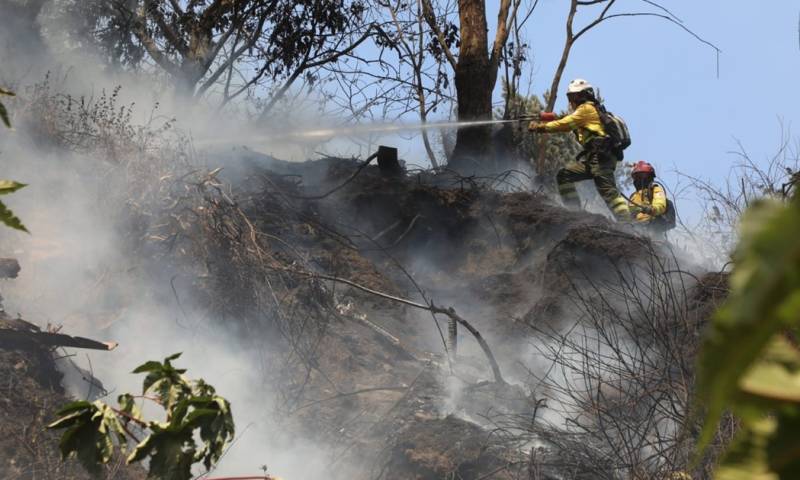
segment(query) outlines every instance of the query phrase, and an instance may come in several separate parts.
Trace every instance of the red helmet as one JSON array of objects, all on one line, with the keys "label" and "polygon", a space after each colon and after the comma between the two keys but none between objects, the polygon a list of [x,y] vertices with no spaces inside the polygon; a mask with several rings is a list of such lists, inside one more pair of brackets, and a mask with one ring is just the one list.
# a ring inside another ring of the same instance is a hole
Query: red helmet
[{"label": "red helmet", "polygon": [[639,173],[646,173],[655,176],[656,173],[654,167],[650,164],[644,161],[638,161],[634,166],[632,171],[632,175]]}]

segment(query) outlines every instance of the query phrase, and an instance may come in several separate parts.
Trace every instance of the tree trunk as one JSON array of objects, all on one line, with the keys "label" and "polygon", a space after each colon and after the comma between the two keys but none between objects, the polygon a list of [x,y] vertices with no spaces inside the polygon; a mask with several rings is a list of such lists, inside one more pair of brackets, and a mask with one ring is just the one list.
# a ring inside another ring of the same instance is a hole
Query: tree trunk
[{"label": "tree trunk", "polygon": [[[461,41],[457,65],[455,69],[455,84],[457,95],[457,112],[459,121],[489,120],[492,115],[492,92],[495,84],[497,73],[491,66],[488,49],[486,11],[485,0],[459,0],[460,36]],[[487,165],[491,139],[491,131],[489,127],[459,128],[450,167],[463,174],[470,174],[491,169],[491,165]]]},{"label": "tree trunk", "polygon": [[173,81],[175,92],[175,98],[183,102],[188,102],[193,98],[198,81],[195,71],[194,65],[186,65],[182,65],[178,75],[174,76]]},{"label": "tree trunk", "polygon": [[176,95],[178,99],[187,102],[193,99],[199,83],[207,73],[211,63],[209,58],[211,54],[213,38],[213,31],[197,27],[189,36],[188,47],[180,66],[180,70],[175,80]]}]

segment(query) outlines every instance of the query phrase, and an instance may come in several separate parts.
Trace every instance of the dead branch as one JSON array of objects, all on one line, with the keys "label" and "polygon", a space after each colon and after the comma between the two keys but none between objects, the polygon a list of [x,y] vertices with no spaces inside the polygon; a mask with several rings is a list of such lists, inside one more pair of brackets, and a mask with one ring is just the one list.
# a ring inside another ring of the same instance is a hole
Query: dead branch
[{"label": "dead branch", "polygon": [[286,195],[292,198],[307,200],[321,200],[342,189],[357,177],[378,155],[377,151],[365,159],[357,168],[354,173],[343,182],[330,190],[322,194],[313,196],[305,196],[286,193]]},{"label": "dead branch", "polygon": [[488,344],[477,329],[476,329],[465,319],[458,314],[453,307],[447,307],[445,308],[437,306],[432,302],[428,305],[421,304],[410,300],[378,291],[349,280],[329,275],[278,267],[288,272],[305,277],[331,281],[344,284],[369,294],[405,305],[424,310],[429,311],[435,314],[443,314],[464,327],[473,335],[483,351],[491,367],[493,374],[496,383],[505,384],[500,368]]},{"label": "dead branch", "polygon": [[[566,23],[566,36],[561,58],[554,74],[546,104],[546,111],[553,111],[557,97],[558,91],[562,76],[567,64],[572,48],[577,40],[594,28],[610,19],[632,17],[651,17],[661,19],[677,26],[702,43],[710,47],[719,55],[721,51],[717,46],[702,37],[684,24],[682,20],[676,16],[669,10],[657,2],[649,0],[640,0],[646,4],[657,9],[663,13],[649,12],[628,12],[608,14],[617,0],[571,0],[570,7]],[[576,32],[574,28],[575,18],[581,6],[592,6],[605,4],[598,16]]]}]

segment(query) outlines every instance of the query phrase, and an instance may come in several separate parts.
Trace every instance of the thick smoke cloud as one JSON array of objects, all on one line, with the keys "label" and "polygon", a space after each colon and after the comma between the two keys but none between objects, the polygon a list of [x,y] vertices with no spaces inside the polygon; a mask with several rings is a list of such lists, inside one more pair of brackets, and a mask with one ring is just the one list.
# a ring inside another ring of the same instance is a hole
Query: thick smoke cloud
[{"label": "thick smoke cloud", "polygon": [[[68,351],[58,364],[65,374],[66,388],[78,398],[103,396],[98,386],[85,381],[89,373],[101,381],[110,402],[122,392],[140,392],[142,377],[129,373],[144,361],[184,352],[176,364],[187,369],[189,377],[205,379],[233,404],[238,436],[214,474],[259,474],[263,465],[269,466],[269,472],[287,478],[324,478],[330,458],[325,447],[292,435],[276,413],[274,372],[267,338],[261,345],[240,341],[229,326],[196,305],[189,292],[191,279],[179,276],[166,265],[159,269],[130,249],[132,232],[126,230],[125,192],[129,187],[124,169],[109,164],[95,152],[80,152],[47,142],[20,123],[16,131],[0,131],[0,155],[4,176],[30,185],[4,200],[32,232],[28,235],[3,228],[0,239],[4,255],[16,257],[22,266],[20,277],[1,286],[6,311],[37,324],[60,326],[64,333],[120,342],[113,352]],[[30,18],[23,2],[3,2],[1,81],[17,90],[22,98],[33,95],[32,85],[44,81],[47,76],[51,94],[98,100],[103,93],[110,95],[119,85],[118,106],[134,105],[131,124],[162,123],[174,118],[175,130],[198,141],[221,144],[211,165],[202,151],[193,158],[198,167],[225,165],[236,142],[223,143],[226,136],[245,142],[257,132],[251,124],[223,116],[198,104],[186,109],[173,102],[164,86],[145,77],[109,72],[88,51],[78,52],[65,47],[62,32],[46,9]],[[271,145],[266,152],[285,158],[301,158],[314,145]],[[17,112],[12,121],[26,119],[25,112]],[[22,100],[10,102],[11,107],[27,105]],[[294,121],[305,121],[302,111]]]}]

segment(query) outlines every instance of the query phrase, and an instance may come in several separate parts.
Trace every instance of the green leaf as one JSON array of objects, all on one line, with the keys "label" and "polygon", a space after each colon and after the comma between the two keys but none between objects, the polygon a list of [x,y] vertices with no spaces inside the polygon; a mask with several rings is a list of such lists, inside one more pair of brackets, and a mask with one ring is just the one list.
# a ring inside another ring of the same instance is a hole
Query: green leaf
[{"label": "green leaf", "polygon": [[134,449],[131,452],[125,461],[129,464],[141,461],[149,456],[154,447],[153,438],[150,434],[138,443]]},{"label": "green leaf", "polygon": [[128,393],[118,396],[119,410],[128,416],[122,415],[120,419],[121,422],[126,425],[133,419],[142,421],[142,416],[141,411],[132,395]]},{"label": "green leaf", "polygon": [[190,403],[196,408],[186,417],[186,423],[194,429],[200,428],[200,439],[205,443],[201,451],[204,465],[208,469],[219,460],[228,442],[235,438],[235,428],[229,402],[222,397],[214,396],[214,397],[190,399]]},{"label": "green leaf", "polygon": [[780,479],[800,479],[800,408],[795,407],[781,410],[776,417],[777,423],[777,428],[769,441],[767,448],[767,456],[769,460],[770,469],[778,473]]},{"label": "green leaf", "polygon": [[99,400],[93,403],[85,402],[75,402],[68,405],[59,412],[63,417],[47,426],[51,428],[66,428],[59,445],[63,458],[75,455],[83,466],[91,473],[99,472],[100,465],[108,463],[114,455],[114,438],[125,441],[124,431],[113,409]]},{"label": "green leaf", "polygon": [[91,403],[87,401],[75,401],[65,405],[57,411],[56,415],[66,415],[64,414],[80,411],[90,407]]},{"label": "green leaf", "polygon": [[779,476],[770,470],[766,451],[768,439],[775,431],[776,423],[774,419],[762,418],[759,422],[746,426],[739,431],[734,441],[728,449],[721,464],[715,471],[714,480],[780,480]]},{"label": "green leaf", "polygon": [[768,416],[763,414],[756,420],[745,421],[732,444],[728,449],[715,473],[714,480],[747,480],[751,479],[764,480],[792,480],[800,478],[800,410],[796,404],[789,408],[783,408]]},{"label": "green leaf", "polygon": [[162,370],[163,366],[161,362],[155,361],[148,361],[138,367],[131,372],[135,374],[155,371]]},{"label": "green leaf", "polygon": [[[22,223],[20,219],[0,201],[0,222],[12,228],[23,231],[28,232],[27,228]],[[0,195],[12,193],[28,185],[9,180],[0,180]]]},{"label": "green leaf", "polygon": [[743,216],[740,242],[734,257],[735,267],[730,279],[731,291],[728,299],[715,315],[703,345],[698,366],[698,406],[707,408],[706,420],[697,447],[701,452],[713,438],[719,421],[735,392],[740,378],[777,331],[800,320],[800,312],[792,295],[800,279],[800,206],[796,202],[787,208],[776,202],[764,202],[755,205]]},{"label": "green leaf", "polygon": [[177,352],[165,358],[165,364],[167,364],[171,363],[172,360],[175,360],[179,358],[182,354],[182,352]]},{"label": "green leaf", "polygon": [[82,411],[76,411],[64,416],[53,422],[47,425],[46,428],[52,429],[67,428],[72,426],[82,421],[82,417],[86,414]]},{"label": "green leaf", "polygon": [[171,363],[171,361],[180,357],[181,353],[176,353],[166,358],[163,362],[150,361],[143,364],[135,369],[133,373],[147,373],[143,383],[143,395],[153,390],[157,395],[159,400],[166,410],[170,413],[176,403],[192,394],[190,382],[183,376],[185,369],[176,369]]},{"label": "green leaf", "polygon": [[218,413],[216,409],[199,408],[191,411],[186,417],[184,421],[186,425],[192,428],[200,428],[210,424],[216,417]]},{"label": "green leaf", "polygon": [[15,181],[9,180],[0,180],[0,195],[3,195],[15,192],[18,190],[27,186],[27,184],[23,184]]},{"label": "green leaf", "polygon": [[193,384],[193,394],[198,397],[211,397],[215,395],[215,391],[214,387],[208,384],[202,379],[197,379]]},{"label": "green leaf", "polygon": [[11,128],[11,124],[7,109],[6,109],[5,105],[1,102],[0,103],[0,118],[7,128]]},{"label": "green leaf", "polygon": [[0,202],[0,222],[11,228],[29,233],[27,229],[22,223],[20,219],[9,209],[6,206],[3,202]]},{"label": "green leaf", "polygon": [[739,382],[739,390],[752,400],[758,400],[761,405],[774,408],[781,408],[785,403],[800,405],[800,353],[781,336],[777,336],[770,344],[761,359],[753,364],[742,377]]},{"label": "green leaf", "polygon": [[138,445],[127,459],[128,464],[149,458],[149,477],[182,480],[192,479],[191,467],[194,461],[196,447],[193,440],[191,428],[176,428],[168,425],[153,423],[151,427],[152,433]]},{"label": "green leaf", "polygon": [[[11,128],[10,118],[9,117],[8,112],[4,104],[0,101],[0,120],[7,126],[5,127]],[[9,90],[0,87],[0,95],[11,96],[15,96],[15,93]]]},{"label": "green leaf", "polygon": [[98,472],[99,465],[111,461],[117,440],[120,445],[127,445],[125,426],[133,419],[146,426],[147,435],[133,448],[127,457],[128,464],[147,460],[150,478],[185,480],[192,478],[191,470],[194,463],[202,462],[208,471],[218,462],[226,446],[234,437],[234,424],[229,401],[214,394],[215,389],[200,379],[190,383],[183,375],[185,370],[176,368],[170,363],[181,354],[175,354],[160,362],[145,362],[134,371],[147,374],[143,382],[145,392],[154,391],[158,394],[161,405],[166,411],[167,422],[145,421],[133,395],[126,393],[118,396],[119,410],[115,410],[101,402],[74,402],[59,410],[62,417],[53,422],[49,427],[66,429],[60,443],[63,456],[76,455],[89,471]]}]

